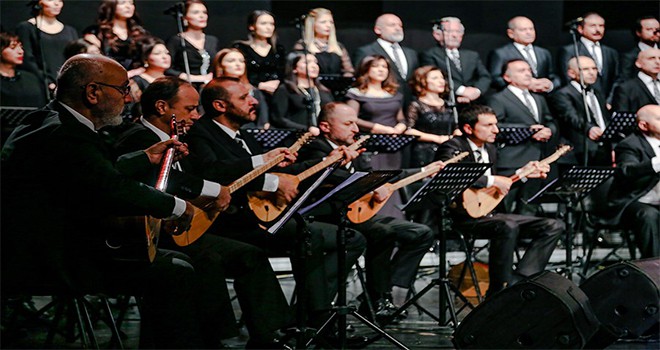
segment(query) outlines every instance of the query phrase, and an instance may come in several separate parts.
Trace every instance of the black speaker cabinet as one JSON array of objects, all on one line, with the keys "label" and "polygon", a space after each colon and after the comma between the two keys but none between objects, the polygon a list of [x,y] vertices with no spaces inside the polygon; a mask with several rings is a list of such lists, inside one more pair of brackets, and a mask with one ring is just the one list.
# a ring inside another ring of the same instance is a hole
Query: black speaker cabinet
[{"label": "black speaker cabinet", "polygon": [[619,263],[611,266],[595,274],[583,283],[580,287],[589,298],[595,314],[604,325],[610,325],[620,329],[624,332],[626,337],[636,338],[642,335],[660,320],[659,310],[660,306],[660,258],[655,258]]},{"label": "black speaker cabinet", "polygon": [[454,335],[454,344],[461,349],[582,349],[598,330],[600,325],[589,304],[588,298],[579,287],[567,279],[557,274],[545,271],[525,281],[516,284],[494,295],[472,311],[459,326]]}]

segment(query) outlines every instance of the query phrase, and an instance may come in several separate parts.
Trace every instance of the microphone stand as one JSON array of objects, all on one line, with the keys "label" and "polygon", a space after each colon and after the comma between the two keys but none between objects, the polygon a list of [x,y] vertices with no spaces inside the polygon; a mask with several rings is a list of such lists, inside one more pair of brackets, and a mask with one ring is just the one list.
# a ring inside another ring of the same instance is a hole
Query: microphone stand
[{"label": "microphone stand", "polygon": [[[578,69],[579,81],[581,89],[581,93],[585,112],[585,119],[584,124],[586,128],[591,118],[591,114],[588,106],[586,89],[586,85],[584,81],[584,78],[579,59],[579,53],[577,39],[578,34],[577,29],[578,23],[573,23],[570,27],[570,32],[572,37],[574,54],[576,61]],[[588,130],[585,130],[586,134],[584,138],[583,145],[583,165],[588,166],[589,151],[588,146]]]},{"label": "microphone stand", "polygon": [[[318,127],[316,106],[314,96],[314,91],[312,83],[312,80],[309,75],[309,71],[307,57],[309,53],[305,40],[304,35],[304,21],[307,15],[303,15],[295,19],[295,26],[299,31],[302,45],[303,49],[302,51],[304,55],[303,59],[305,60],[305,69],[306,77],[308,84],[309,92],[309,96],[305,96],[304,101],[307,108],[308,116],[308,121],[309,127]],[[318,97],[320,100],[320,92]]]},{"label": "microphone stand", "polygon": [[[456,97],[454,89],[454,85],[450,63],[450,60],[445,50],[445,64],[447,68],[447,78],[449,89],[449,96],[448,107],[452,108],[453,117],[455,122],[458,126],[458,119],[457,104]],[[445,44],[447,39],[446,38],[446,34],[441,25],[439,27],[442,32],[443,38],[443,43],[441,47],[446,50]]]},{"label": "microphone stand", "polygon": [[175,17],[177,24],[177,29],[180,40],[180,46],[182,50],[184,63],[184,67],[187,79],[186,80],[191,84],[191,76],[190,69],[184,36],[183,35],[184,31],[183,26],[183,15],[184,17],[182,6],[183,8],[183,3],[178,3],[174,7],[175,14],[174,12],[173,14]]},{"label": "microphone stand", "polygon": [[35,4],[33,9],[35,24],[36,36],[37,44],[39,48],[40,52],[40,59],[42,74],[43,78],[44,90],[47,100],[49,100],[53,97],[49,88],[49,78],[47,74],[47,64],[45,58],[45,54],[41,34],[41,30],[39,27],[39,15],[43,11],[39,4]]}]

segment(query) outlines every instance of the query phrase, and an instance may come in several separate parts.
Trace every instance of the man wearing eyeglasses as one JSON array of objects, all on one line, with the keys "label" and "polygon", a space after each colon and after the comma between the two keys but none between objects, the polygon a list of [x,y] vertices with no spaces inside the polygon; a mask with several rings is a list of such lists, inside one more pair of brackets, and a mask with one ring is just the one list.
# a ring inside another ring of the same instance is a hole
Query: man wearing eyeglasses
[{"label": "man wearing eyeglasses", "polygon": [[[119,114],[127,100],[128,82],[126,70],[113,60],[99,55],[76,55],[64,63],[58,75],[56,99],[44,108],[28,115],[25,124],[20,126],[11,134],[2,150],[2,286],[2,295],[36,286],[51,286],[81,294],[108,292],[142,297],[140,346],[162,348],[200,348],[215,345],[203,340],[198,321],[197,278],[187,256],[179,253],[159,251],[153,263],[118,261],[111,255],[109,233],[104,223],[120,215],[148,215],[173,221],[179,227],[188,227],[194,209],[190,203],[130,179],[122,171],[143,168],[158,164],[167,149],[172,145],[185,156],[188,152],[184,144],[170,140],[158,143],[145,150],[124,155],[115,163],[98,133],[99,128],[121,122]],[[145,232],[132,232],[140,237]]]},{"label": "man wearing eyeglasses", "polygon": [[[454,88],[458,103],[470,103],[476,100],[480,100],[483,95],[489,88],[491,81],[491,77],[489,72],[483,63],[478,53],[472,50],[460,49],[465,31],[465,28],[460,19],[456,17],[445,17],[440,20],[441,23],[433,27],[433,36],[439,45],[424,52],[420,56],[420,61],[421,65],[433,65],[442,69],[446,72],[450,69],[451,71]],[[449,57],[449,67],[447,67],[446,58]]]}]

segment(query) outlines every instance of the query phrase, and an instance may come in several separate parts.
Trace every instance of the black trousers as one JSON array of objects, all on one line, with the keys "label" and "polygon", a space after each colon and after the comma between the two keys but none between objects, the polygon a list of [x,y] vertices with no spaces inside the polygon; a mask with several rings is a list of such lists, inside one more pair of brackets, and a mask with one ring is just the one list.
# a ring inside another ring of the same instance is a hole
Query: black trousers
[{"label": "black trousers", "polygon": [[517,266],[516,273],[522,276],[528,276],[543,271],[561,235],[565,229],[565,224],[561,221],[553,219],[513,214],[496,214],[477,219],[462,217],[454,219],[455,228],[476,238],[490,239],[489,254],[489,271],[490,285],[487,293],[491,294],[504,288],[507,284],[512,282],[513,255],[519,238],[531,238],[532,242]]},{"label": "black trousers", "polygon": [[647,204],[636,201],[630,204],[622,213],[621,221],[625,227],[631,228],[634,232],[633,233],[636,244],[641,253],[641,258],[660,257],[660,206]]}]

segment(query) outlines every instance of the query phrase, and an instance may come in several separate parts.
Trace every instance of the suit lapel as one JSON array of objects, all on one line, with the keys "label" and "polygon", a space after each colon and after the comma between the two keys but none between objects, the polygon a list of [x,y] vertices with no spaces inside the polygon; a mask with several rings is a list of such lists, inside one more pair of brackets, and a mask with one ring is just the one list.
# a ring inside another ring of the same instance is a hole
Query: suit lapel
[{"label": "suit lapel", "polygon": [[232,153],[239,158],[249,157],[250,156],[247,151],[246,151],[216,124],[212,119],[203,118],[199,120],[206,124],[207,129],[218,145],[228,150]]},{"label": "suit lapel", "polygon": [[636,84],[638,84],[640,91],[643,91],[644,93],[650,100],[655,102],[655,98],[652,93],[639,77],[637,76],[635,80]]},{"label": "suit lapel", "polygon": [[[523,102],[518,99],[507,87],[506,89],[505,87],[503,96],[509,100],[512,104],[520,109],[524,114],[528,116],[533,124],[536,124],[537,122],[531,112]],[[539,112],[539,116],[541,113],[541,109],[533,96],[533,99],[537,105],[537,108]]]}]

